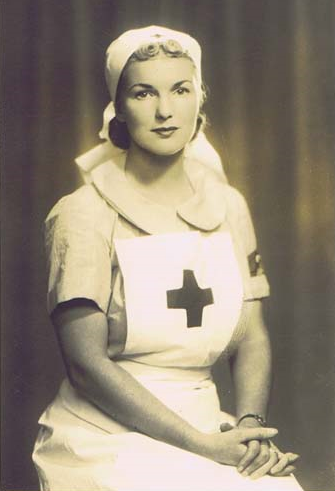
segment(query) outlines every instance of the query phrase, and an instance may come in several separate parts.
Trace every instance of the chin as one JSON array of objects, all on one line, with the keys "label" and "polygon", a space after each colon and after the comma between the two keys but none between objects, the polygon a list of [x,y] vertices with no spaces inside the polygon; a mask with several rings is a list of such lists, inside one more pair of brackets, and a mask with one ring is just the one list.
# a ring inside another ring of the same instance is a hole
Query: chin
[{"label": "chin", "polygon": [[179,154],[183,151],[185,147],[182,147],[177,149],[171,150],[165,150],[167,151],[162,150],[150,151],[153,155],[162,156],[166,156],[166,157],[175,155]]},{"label": "chin", "polygon": [[153,155],[162,156],[172,156],[181,153],[185,148],[188,142],[189,141],[178,144],[174,144],[168,143],[170,144],[150,145],[139,145],[144,151],[149,153]]}]

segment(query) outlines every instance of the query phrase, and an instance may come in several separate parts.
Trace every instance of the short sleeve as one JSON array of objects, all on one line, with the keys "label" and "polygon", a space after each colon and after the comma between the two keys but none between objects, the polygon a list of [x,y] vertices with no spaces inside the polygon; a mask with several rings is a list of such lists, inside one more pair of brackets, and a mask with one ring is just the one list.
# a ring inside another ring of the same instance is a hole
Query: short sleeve
[{"label": "short sleeve", "polygon": [[249,300],[260,299],[269,296],[270,292],[269,284],[263,268],[261,256],[258,250],[254,227],[249,209],[245,199],[236,189],[230,187],[230,199],[231,203],[234,208],[234,225],[244,257],[245,295],[245,300]]},{"label": "short sleeve", "polygon": [[76,298],[85,298],[94,301],[103,312],[107,312],[111,291],[111,261],[110,257],[111,231],[112,222],[108,206],[91,186],[83,186],[80,190],[61,199],[50,212],[45,222],[45,245],[47,260],[48,284],[48,295],[47,300],[48,310],[50,314],[58,304]]}]

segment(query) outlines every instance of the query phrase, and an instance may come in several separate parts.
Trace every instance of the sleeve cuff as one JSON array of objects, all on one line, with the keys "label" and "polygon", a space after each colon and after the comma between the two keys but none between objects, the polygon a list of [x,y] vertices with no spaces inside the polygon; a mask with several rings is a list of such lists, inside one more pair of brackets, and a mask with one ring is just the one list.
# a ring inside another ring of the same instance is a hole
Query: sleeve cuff
[{"label": "sleeve cuff", "polygon": [[111,291],[105,291],[104,292],[102,288],[99,292],[96,289],[88,287],[84,285],[74,289],[71,285],[71,290],[67,291],[63,288],[59,288],[56,286],[55,288],[48,292],[47,299],[47,308],[49,316],[57,306],[61,303],[69,301],[74,299],[83,298],[90,300],[96,303],[99,308],[106,314],[107,314],[109,306]]}]

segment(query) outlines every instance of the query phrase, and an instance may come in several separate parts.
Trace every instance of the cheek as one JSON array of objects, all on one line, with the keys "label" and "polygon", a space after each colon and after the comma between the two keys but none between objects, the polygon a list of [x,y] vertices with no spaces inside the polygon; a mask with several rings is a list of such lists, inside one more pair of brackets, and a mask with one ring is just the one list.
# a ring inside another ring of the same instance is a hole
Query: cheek
[{"label": "cheek", "polygon": [[179,111],[185,121],[192,121],[192,119],[197,119],[197,116],[199,112],[199,105],[197,100],[195,96],[188,99],[185,99],[179,106]]},{"label": "cheek", "polygon": [[199,109],[198,105],[196,101],[194,101],[194,102],[190,104],[190,103],[185,104],[184,106],[180,108],[180,120],[184,126],[186,131],[187,130],[192,133],[194,132],[197,124],[198,115],[199,113]]},{"label": "cheek", "polygon": [[140,128],[145,126],[150,125],[150,118],[151,120],[150,114],[152,113],[152,109],[148,103],[143,103],[140,105],[129,105],[126,111],[126,121],[128,128],[136,129],[140,129]]}]

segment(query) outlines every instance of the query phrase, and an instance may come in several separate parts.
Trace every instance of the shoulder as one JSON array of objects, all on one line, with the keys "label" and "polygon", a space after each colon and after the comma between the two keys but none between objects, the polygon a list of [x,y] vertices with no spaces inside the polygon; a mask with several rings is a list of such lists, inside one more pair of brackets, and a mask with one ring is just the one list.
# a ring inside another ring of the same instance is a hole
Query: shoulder
[{"label": "shoulder", "polygon": [[206,230],[217,228],[220,224],[224,225],[226,221],[235,226],[238,221],[244,216],[248,216],[248,208],[245,200],[242,194],[234,187],[228,184],[224,174],[210,168],[206,165],[196,160],[192,160],[188,162],[186,169],[191,183],[196,191],[196,209],[198,214],[201,212],[207,226]]},{"label": "shoulder", "polygon": [[45,231],[52,234],[57,230],[58,234],[62,232],[72,234],[79,230],[87,232],[92,231],[97,231],[106,237],[110,237],[111,231],[111,226],[115,212],[99,194],[92,184],[87,184],[82,186],[72,193],[63,197],[52,207],[45,220]]},{"label": "shoulder", "polygon": [[104,210],[104,204],[102,199],[92,185],[88,184],[82,186],[72,193],[64,196],[54,205],[46,217],[45,222],[51,221],[57,217],[61,217],[65,218],[69,216],[74,212],[79,212],[94,215],[94,211]]},{"label": "shoulder", "polygon": [[246,200],[243,194],[236,188],[230,185],[226,184],[224,190],[225,199],[229,212],[233,214],[237,219],[242,218],[247,215],[249,215],[249,208]]},{"label": "shoulder", "polygon": [[110,294],[111,274],[111,240],[113,225],[111,218],[112,211],[91,185],[84,185],[75,192],[60,199],[52,209],[45,220],[45,251],[48,274],[48,309],[51,313],[58,304],[74,299],[83,298],[94,301],[103,312],[107,312]]}]

